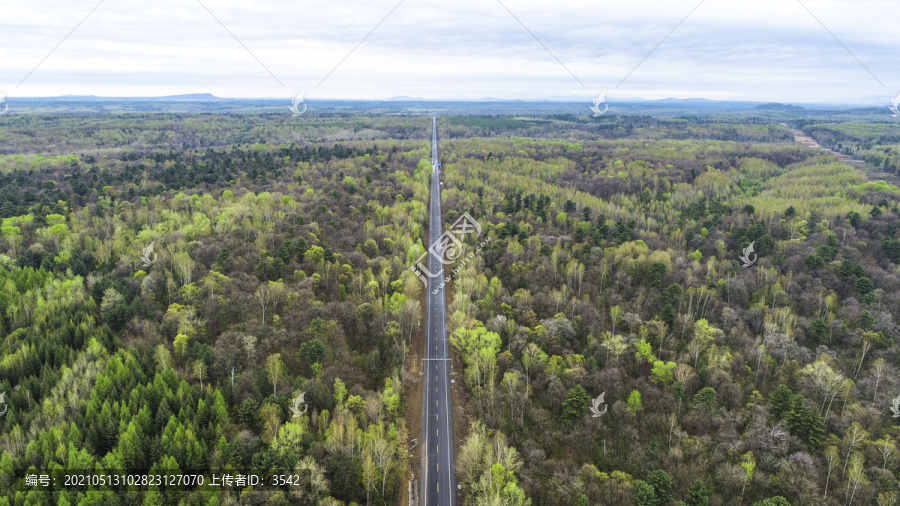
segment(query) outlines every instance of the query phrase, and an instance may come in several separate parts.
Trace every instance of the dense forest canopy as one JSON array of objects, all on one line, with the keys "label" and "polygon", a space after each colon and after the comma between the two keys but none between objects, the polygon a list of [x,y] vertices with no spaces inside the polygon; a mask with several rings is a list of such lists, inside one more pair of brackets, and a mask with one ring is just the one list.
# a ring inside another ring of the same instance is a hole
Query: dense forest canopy
[{"label": "dense forest canopy", "polygon": [[[558,114],[538,116],[439,116],[445,227],[467,212],[483,226],[479,245],[448,286],[448,328],[464,393],[453,398],[464,414],[455,467],[464,504],[559,505],[897,504],[898,438],[900,343],[900,189],[884,177],[897,173],[898,125],[870,120],[790,119],[790,125],[762,115],[588,116]],[[415,445],[421,414],[415,358],[422,329],[424,286],[409,268],[427,248],[430,117],[347,114],[322,115],[220,114],[17,115],[2,118],[0,133],[0,391],[9,410],[0,418],[0,504],[402,504],[419,462]],[[61,468],[146,472],[151,470],[282,469],[302,471],[310,482],[301,488],[216,490],[209,487],[109,493],[98,490],[41,491],[22,486],[28,471]],[[793,141],[794,126],[829,148],[867,162],[855,165]],[[302,392],[306,410],[297,416],[295,400]]]}]

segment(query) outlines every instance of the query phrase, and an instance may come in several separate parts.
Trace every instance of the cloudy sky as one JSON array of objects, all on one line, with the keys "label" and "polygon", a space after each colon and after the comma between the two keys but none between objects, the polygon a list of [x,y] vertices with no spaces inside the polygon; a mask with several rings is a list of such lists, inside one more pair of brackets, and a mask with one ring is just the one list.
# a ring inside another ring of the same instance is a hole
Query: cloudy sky
[{"label": "cloudy sky", "polygon": [[[304,90],[308,98],[387,98],[397,96],[432,98],[469,98],[490,97],[526,99],[574,96],[588,97],[608,89],[607,98],[702,98],[817,103],[880,103],[900,93],[900,67],[896,62],[900,40],[895,0],[747,0],[685,0],[474,0],[367,0],[301,0],[292,2],[220,0],[160,0],[146,2],[99,0],[16,0],[4,3],[0,17],[0,87],[10,97],[74,95],[153,96],[208,92],[223,97],[290,97]],[[695,7],[694,12],[635,69],[638,64]],[[83,23],[60,45],[60,41],[83,19]],[[352,54],[347,54],[384,20]],[[554,54],[548,53],[532,34]]]}]

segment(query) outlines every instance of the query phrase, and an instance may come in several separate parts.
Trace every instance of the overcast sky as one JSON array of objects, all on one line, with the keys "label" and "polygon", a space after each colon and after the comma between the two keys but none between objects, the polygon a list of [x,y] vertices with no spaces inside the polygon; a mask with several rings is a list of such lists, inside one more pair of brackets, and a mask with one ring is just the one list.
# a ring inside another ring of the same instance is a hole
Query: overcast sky
[{"label": "overcast sky", "polygon": [[[900,93],[900,22],[896,17],[896,0],[837,1],[803,0],[804,4],[871,71],[871,75],[797,0],[705,0],[619,87],[615,87],[697,4],[697,0],[502,0],[528,31],[496,0],[405,0],[341,65],[337,65],[397,4],[398,0],[337,1],[333,0],[270,1],[202,0],[212,15],[197,0],[105,1],[22,83],[18,84],[96,4],[98,0],[13,0],[3,4],[0,19],[0,87],[10,97],[73,95],[150,96],[207,92],[224,97],[290,97],[305,89],[307,98],[387,98],[397,96],[432,98],[537,98],[593,95],[608,89],[607,98],[702,98],[817,103],[880,103]],[[559,64],[534,38],[528,29],[563,63]],[[241,41],[236,41],[216,18]]]}]

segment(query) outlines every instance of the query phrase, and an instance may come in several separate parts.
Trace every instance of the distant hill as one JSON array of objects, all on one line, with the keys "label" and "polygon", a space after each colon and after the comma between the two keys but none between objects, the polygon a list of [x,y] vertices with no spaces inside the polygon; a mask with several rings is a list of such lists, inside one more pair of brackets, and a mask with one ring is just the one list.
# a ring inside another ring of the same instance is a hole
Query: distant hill
[{"label": "distant hill", "polygon": [[157,97],[108,97],[93,95],[67,95],[55,97],[22,97],[22,99],[33,101],[55,101],[78,102],[133,102],[137,101],[144,102],[164,101],[162,102],[185,101],[219,101],[228,100],[213,95],[209,93],[199,93],[195,94],[186,94]]},{"label": "distant hill", "polygon": [[154,100],[184,101],[197,101],[220,100],[224,100],[221,98],[213,95],[209,93],[198,93],[194,94],[189,94],[173,95],[154,98]]},{"label": "distant hill", "polygon": [[774,103],[764,103],[756,106],[752,109],[759,110],[791,111],[794,112],[805,110],[806,108],[790,104]]}]

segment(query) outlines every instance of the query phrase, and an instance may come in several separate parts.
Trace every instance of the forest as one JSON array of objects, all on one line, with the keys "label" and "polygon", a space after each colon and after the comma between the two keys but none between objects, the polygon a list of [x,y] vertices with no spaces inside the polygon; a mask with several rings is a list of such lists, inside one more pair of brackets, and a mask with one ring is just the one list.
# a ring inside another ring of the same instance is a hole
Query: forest
[{"label": "forest", "polygon": [[[555,114],[438,116],[445,228],[466,212],[480,222],[481,237],[468,239],[471,256],[447,284],[448,329],[462,390],[452,400],[462,411],[455,467],[461,505],[897,505],[900,465],[900,326],[900,188],[882,176],[898,174],[900,127],[890,122],[843,116],[781,119],[746,113],[656,116]],[[427,249],[431,116],[336,113],[316,115],[119,113],[70,115],[32,114],[3,116],[0,131],[0,398],[8,409],[0,418],[0,504],[216,505],[221,504],[404,505],[419,465],[420,379],[414,364],[423,330],[424,286],[410,268]],[[162,471],[285,470],[304,474],[303,487],[78,488],[51,491],[25,485],[25,475],[62,469],[131,474]],[[866,162],[855,165],[795,142],[790,128],[801,129],[823,145]]]}]

